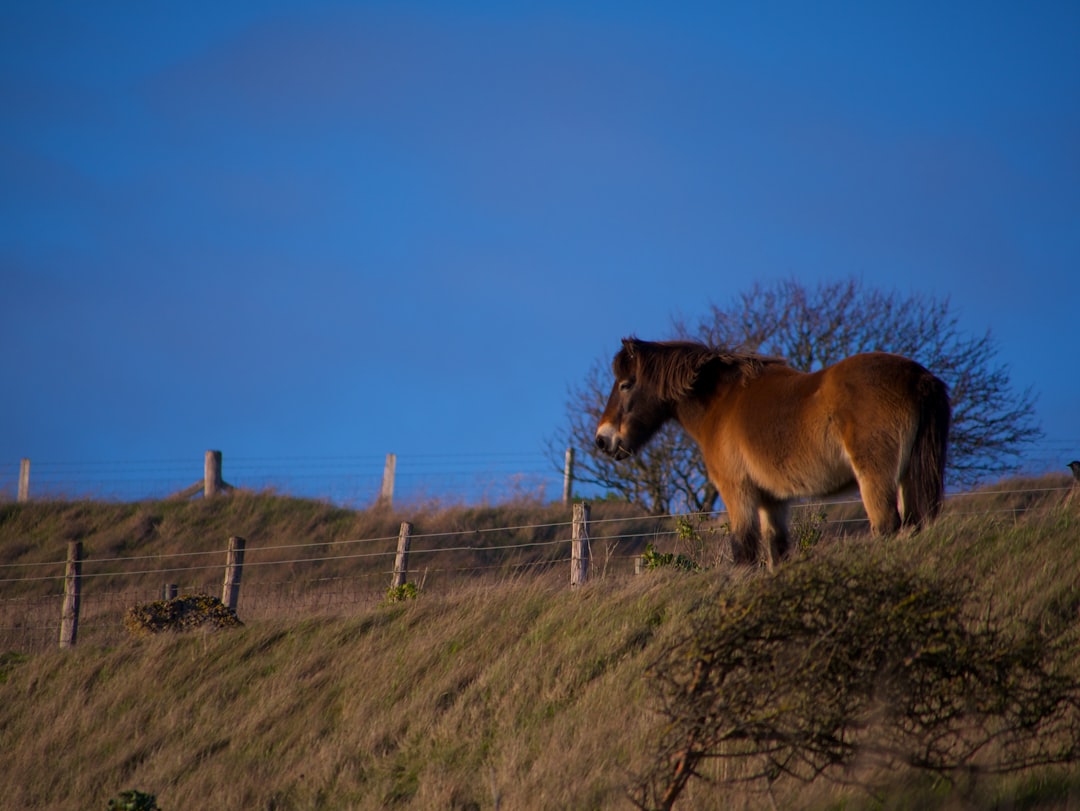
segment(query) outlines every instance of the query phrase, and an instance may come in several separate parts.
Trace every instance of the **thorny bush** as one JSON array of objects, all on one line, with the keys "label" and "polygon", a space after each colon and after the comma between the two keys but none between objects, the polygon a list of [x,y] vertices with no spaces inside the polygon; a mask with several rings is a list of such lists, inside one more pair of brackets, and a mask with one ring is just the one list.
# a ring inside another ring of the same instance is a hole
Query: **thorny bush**
[{"label": "thorny bush", "polygon": [[691,778],[703,778],[702,765],[709,759],[726,759],[731,768],[715,771],[727,781],[771,784],[784,775],[807,782],[858,765],[906,766],[931,771],[948,778],[959,770],[1001,772],[1080,759],[1080,683],[1069,667],[1068,627],[1030,627],[1008,634],[985,616],[978,618],[964,602],[970,584],[925,578],[909,571],[866,563],[846,564],[806,561],[791,563],[774,576],[752,580],[704,611],[685,638],[671,645],[649,670],[664,728],[650,767],[637,777],[631,798],[642,809],[670,809]]}]

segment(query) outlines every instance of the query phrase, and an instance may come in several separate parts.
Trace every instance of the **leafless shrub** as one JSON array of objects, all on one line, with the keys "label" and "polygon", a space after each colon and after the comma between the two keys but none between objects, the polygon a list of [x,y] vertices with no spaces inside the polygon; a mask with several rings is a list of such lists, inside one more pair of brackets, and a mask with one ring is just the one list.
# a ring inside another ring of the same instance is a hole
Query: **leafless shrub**
[{"label": "leafless shrub", "polygon": [[696,622],[691,633],[665,650],[649,672],[665,728],[650,767],[639,776],[633,798],[642,809],[670,809],[691,779],[704,777],[702,764],[718,758],[734,766],[722,771],[724,782],[771,784],[783,777],[810,782],[821,776],[852,780],[852,766],[904,766],[941,775],[999,773],[1080,759],[1080,682],[1068,668],[1065,623],[1043,624],[1007,634],[985,615],[979,619],[967,604],[965,583],[925,578],[907,570],[862,563],[807,562],[787,566],[775,577],[758,579],[723,598]]}]

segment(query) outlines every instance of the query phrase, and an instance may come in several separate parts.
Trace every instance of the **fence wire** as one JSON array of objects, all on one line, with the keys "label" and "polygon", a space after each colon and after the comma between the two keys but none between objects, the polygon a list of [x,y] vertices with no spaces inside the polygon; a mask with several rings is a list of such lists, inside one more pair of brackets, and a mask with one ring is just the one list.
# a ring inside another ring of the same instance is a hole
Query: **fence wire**
[{"label": "fence wire", "polygon": [[[410,534],[412,540],[448,538],[564,528],[570,530],[572,521],[566,521]],[[679,521],[692,518],[719,523],[727,514],[726,510],[697,513],[674,513],[640,516],[597,518],[588,520],[590,528],[619,523]],[[281,550],[396,542],[398,535],[340,540],[325,540],[288,544],[275,544],[248,548],[248,554]],[[453,546],[412,549],[409,554],[429,554],[466,551],[515,550],[570,543],[570,537],[559,539],[493,546],[477,545]],[[139,555],[83,558],[83,566],[103,563],[118,563],[191,557],[224,556],[226,549]],[[948,504],[965,499],[996,496],[1042,495],[1068,492],[1073,488],[1065,487],[980,491],[950,494],[945,498]],[[396,550],[269,561],[247,561],[244,566],[282,565],[392,556]],[[19,562],[0,564],[0,570],[40,567],[55,567],[61,570],[60,575],[0,578],[0,583],[9,583],[51,580],[61,577],[66,558],[47,561]],[[93,573],[83,572],[83,577],[97,577],[199,571],[220,568],[217,564]],[[856,498],[794,503],[792,510],[816,510],[849,506],[861,508],[862,500]],[[950,509],[952,515],[986,515],[1022,512],[1028,509],[1025,505],[963,512]],[[655,532],[621,533],[616,538],[629,540],[655,536]],[[866,516],[830,519],[829,523],[866,522]]]},{"label": "fence wire", "polygon": [[[246,620],[286,619],[310,613],[345,614],[370,609],[384,599],[392,573],[389,562],[397,548],[373,549],[361,545],[398,543],[398,535],[343,540],[277,544],[246,548],[245,571],[266,573],[246,576],[241,590],[237,613]],[[423,545],[409,549],[411,580],[451,588],[463,578],[492,580],[569,568],[572,521],[413,534],[410,539]],[[224,570],[226,548],[204,551],[83,558],[81,576],[84,582],[78,637],[80,644],[114,644],[124,637],[123,616],[133,605],[161,599],[165,582],[176,583],[178,594],[218,594],[223,584],[207,582],[207,573]],[[0,650],[40,651],[57,645],[67,560],[0,564],[0,636]],[[602,566],[604,577],[632,573],[643,543],[679,544],[679,522],[693,520],[704,532],[722,526],[727,511],[589,519],[588,528],[594,563]],[[947,496],[947,514],[957,516],[1016,515],[1030,509],[1030,505],[976,507],[979,497],[1043,497],[1070,492],[1070,486],[956,493]],[[862,510],[858,498],[797,503],[792,510],[806,512]],[[375,563],[372,570],[320,575],[318,567],[343,561]],[[273,554],[314,548],[344,550],[351,545],[364,551],[306,556],[301,553],[275,560]],[[498,543],[498,535],[553,533],[557,537],[511,543]],[[840,515],[828,519],[826,523],[836,527],[867,524],[865,515]],[[2,594],[22,587],[38,588],[48,583],[49,594]],[[465,536],[493,538],[491,545],[454,543]],[[208,559],[195,565],[147,565],[150,561],[175,562]],[[457,560],[440,565],[440,555],[456,554]],[[272,579],[273,571],[286,571],[286,577]],[[615,554],[621,544],[627,552]]]},{"label": "fence wire", "polygon": [[[460,499],[472,502],[505,500],[526,494],[555,498],[562,485],[561,472],[545,454],[532,451],[512,451],[503,453],[398,455],[396,464],[395,495],[411,501]],[[301,497],[324,498],[341,505],[355,507],[374,503],[380,493],[386,455],[361,454],[332,456],[274,456],[250,457],[226,455],[222,470],[224,480],[236,487],[257,491],[269,490]],[[202,479],[204,472],[202,460],[176,458],[136,460],[30,461],[30,490],[36,497],[57,498],[89,497],[127,501],[169,497]],[[19,480],[19,465],[0,466],[0,498],[15,498]]]}]

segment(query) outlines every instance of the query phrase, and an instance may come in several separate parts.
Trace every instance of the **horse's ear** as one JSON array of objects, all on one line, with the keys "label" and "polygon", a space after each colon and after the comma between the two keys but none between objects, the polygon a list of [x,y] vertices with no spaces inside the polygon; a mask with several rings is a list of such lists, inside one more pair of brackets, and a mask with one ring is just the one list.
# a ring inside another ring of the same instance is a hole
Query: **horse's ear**
[{"label": "horse's ear", "polygon": [[623,349],[629,359],[633,360],[635,357],[637,347],[640,342],[636,337],[630,336],[622,340]]}]

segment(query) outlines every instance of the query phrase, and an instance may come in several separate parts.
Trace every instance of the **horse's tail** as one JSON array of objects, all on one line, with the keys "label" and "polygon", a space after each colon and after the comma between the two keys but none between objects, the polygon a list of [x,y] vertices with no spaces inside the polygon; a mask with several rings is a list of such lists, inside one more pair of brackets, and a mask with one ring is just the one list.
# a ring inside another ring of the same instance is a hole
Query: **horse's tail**
[{"label": "horse's tail", "polygon": [[904,523],[918,527],[937,516],[941,509],[943,501],[948,438],[951,421],[951,411],[947,387],[941,380],[927,372],[920,377],[917,386],[918,423],[906,471],[902,483],[905,494]]}]

